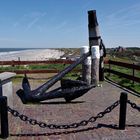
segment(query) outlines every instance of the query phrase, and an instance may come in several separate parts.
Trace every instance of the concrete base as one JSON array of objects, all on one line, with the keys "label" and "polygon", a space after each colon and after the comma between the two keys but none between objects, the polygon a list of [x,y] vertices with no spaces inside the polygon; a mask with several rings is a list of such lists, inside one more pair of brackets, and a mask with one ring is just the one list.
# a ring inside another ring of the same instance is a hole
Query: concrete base
[{"label": "concrete base", "polygon": [[6,96],[7,97],[8,105],[8,106],[13,107],[13,86],[12,81],[11,81],[14,76],[16,76],[16,73],[8,72],[2,72],[4,73],[0,73],[0,96]]}]

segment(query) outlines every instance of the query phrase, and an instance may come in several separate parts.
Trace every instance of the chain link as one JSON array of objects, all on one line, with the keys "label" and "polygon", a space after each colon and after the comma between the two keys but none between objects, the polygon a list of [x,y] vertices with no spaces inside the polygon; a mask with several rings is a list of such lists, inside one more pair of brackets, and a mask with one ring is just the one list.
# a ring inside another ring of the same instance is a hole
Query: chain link
[{"label": "chain link", "polygon": [[134,103],[129,100],[126,102],[131,105],[131,107],[139,111],[140,113],[140,106],[136,105],[136,103]]},{"label": "chain link", "polygon": [[87,120],[83,120],[77,123],[67,124],[61,125],[51,124],[47,124],[43,122],[40,122],[34,119],[30,119],[28,116],[21,114],[16,110],[12,109],[9,107],[8,106],[8,111],[15,117],[17,117],[21,119],[22,121],[27,122],[32,125],[37,125],[42,128],[57,129],[63,129],[76,128],[81,126],[85,126],[89,124],[89,123],[93,123],[94,122],[99,118],[105,117],[104,116],[104,115],[111,112],[114,108],[118,106],[120,102],[118,101],[116,101],[116,102],[111,105],[112,106],[107,107],[104,111],[97,114],[98,115],[94,117],[94,116],[91,117]]}]

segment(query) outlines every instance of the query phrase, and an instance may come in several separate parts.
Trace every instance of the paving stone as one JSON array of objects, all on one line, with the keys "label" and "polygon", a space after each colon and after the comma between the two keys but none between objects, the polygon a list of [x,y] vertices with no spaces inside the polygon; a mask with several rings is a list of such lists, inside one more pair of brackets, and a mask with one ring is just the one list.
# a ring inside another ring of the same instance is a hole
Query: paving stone
[{"label": "paving stone", "polygon": [[[126,121],[127,126],[125,131],[110,128],[111,125],[118,125],[119,119],[119,106],[114,109],[113,111],[106,115],[102,118],[98,119],[95,123],[91,123],[86,126],[75,129],[65,130],[50,130],[47,128],[41,128],[37,126],[32,126],[27,123],[23,122],[18,118],[14,118],[9,112],[9,126],[11,135],[7,140],[117,140],[124,139],[131,140],[140,139],[140,113],[136,110],[132,109],[128,104],[127,115],[127,123]],[[15,95],[16,91],[21,87],[21,83],[14,84],[14,109],[18,110],[22,114],[24,114],[31,118],[36,119],[40,121],[43,121],[49,124],[70,124],[75,122],[79,122],[84,119],[88,119],[92,116],[94,116],[105,109],[107,107],[114,103],[115,101],[119,100],[120,94],[123,90],[116,87],[110,84],[111,83],[104,82],[102,87],[93,88],[93,89],[83,96],[75,100],[70,103],[65,103],[65,99],[58,99],[46,101],[44,103],[36,104],[30,104],[26,105],[21,103],[20,99]],[[134,102],[136,101],[140,103],[140,99],[128,93],[128,98]],[[36,82],[32,82],[32,88],[35,88],[42,83]],[[53,88],[59,87],[59,82],[58,81]],[[70,131],[67,135],[65,131]],[[138,126],[134,126],[135,123]],[[55,133],[60,132],[62,133]]]}]

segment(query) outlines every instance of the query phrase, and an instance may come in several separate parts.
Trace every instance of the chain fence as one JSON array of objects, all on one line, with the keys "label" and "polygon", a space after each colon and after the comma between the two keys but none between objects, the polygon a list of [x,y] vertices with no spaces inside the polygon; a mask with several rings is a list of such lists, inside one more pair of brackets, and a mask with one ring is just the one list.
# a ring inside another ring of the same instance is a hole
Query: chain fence
[{"label": "chain fence", "polygon": [[[0,98],[1,124],[1,137],[6,138],[8,138],[9,134],[8,121],[8,111],[13,116],[16,118],[20,119],[21,121],[26,122],[26,124],[38,126],[42,128],[57,129],[65,129],[65,131],[63,132],[57,132],[49,133],[45,133],[46,137],[48,135],[55,135],[64,134],[75,133],[79,132],[84,129],[87,130],[90,130],[87,128],[85,129],[86,128],[74,129],[77,128],[86,126],[90,123],[95,123],[98,119],[102,118],[113,110],[119,105],[120,105],[120,112],[119,121],[119,125],[117,129],[121,130],[125,130],[126,122],[126,114],[127,104],[128,104],[134,109],[140,112],[140,106],[133,102],[127,99],[127,94],[122,92],[120,98],[120,100],[118,100],[104,110],[105,111],[100,112],[95,116],[91,116],[90,118],[75,122],[74,123],[56,124],[51,123],[49,124],[45,122],[36,120],[37,119],[33,119],[21,113],[20,113],[16,110],[9,107],[9,105],[7,108],[7,98],[3,96],[3,97]],[[97,127],[92,127],[92,129],[95,129],[99,127],[99,126]],[[21,134],[17,134],[17,136],[19,135]],[[34,134],[37,135],[39,134]],[[71,130],[68,130],[69,129]]]},{"label": "chain fence", "polygon": [[28,124],[33,125],[37,125],[42,128],[57,129],[64,129],[77,128],[81,126],[85,126],[89,124],[89,123],[93,123],[96,122],[97,119],[102,118],[106,115],[104,114],[108,114],[109,113],[120,104],[120,103],[119,99],[118,101],[114,102],[111,106],[107,107],[103,112],[99,112],[96,116],[93,116],[88,119],[73,123],[69,124],[60,124],[62,125],[54,124],[46,124],[48,123],[38,121],[34,119],[28,117],[28,116],[21,114],[16,110],[12,109],[9,106],[8,108],[8,112],[10,112],[14,117],[19,118],[21,118],[19,119],[25,122],[28,122]]},{"label": "chain fence", "polygon": [[[9,106],[7,107],[8,111],[9,112],[15,117],[20,119],[21,121],[26,122],[28,123],[26,124],[34,125],[38,126],[42,128],[57,129],[65,129],[77,128],[82,126],[86,126],[90,123],[93,123],[97,121],[95,120],[102,118],[107,114],[111,112],[119,105],[121,104],[120,101],[121,100],[118,100],[115,102],[104,110],[105,111],[100,112],[95,116],[91,116],[90,118],[86,119],[76,122],[68,124],[48,124],[44,122],[36,120],[37,119],[33,119],[25,115],[20,113],[16,110],[9,107]],[[125,101],[134,109],[135,109],[140,112],[140,106],[133,102],[129,100]],[[77,129],[73,129],[75,130]],[[68,131],[67,133],[69,133]],[[120,126],[119,127],[120,129]]]},{"label": "chain fence", "polygon": [[131,105],[132,108],[138,110],[140,113],[140,106],[139,106],[135,103],[134,103],[129,100],[127,100],[127,103]]},{"label": "chain fence", "polygon": [[[120,104],[120,100],[119,100],[115,102],[111,105],[112,106],[107,107],[104,111],[100,112],[95,116],[93,116],[88,119],[82,120],[78,122],[76,122],[69,124],[59,124],[61,125],[55,124],[48,124],[44,122],[36,120],[36,119],[29,118],[29,117],[25,115],[20,113],[16,110],[12,109],[8,106],[8,112],[10,112],[14,117],[18,118],[23,121],[26,122],[28,122],[28,124],[33,125],[37,125],[42,128],[57,129],[64,129],[77,128],[81,126],[85,126],[89,124],[89,123],[93,123],[96,122],[97,119],[102,118],[107,114],[109,113]],[[129,100],[127,100],[127,103],[131,105],[132,108],[138,110],[140,113],[140,106],[139,106],[135,103],[134,103]]]}]

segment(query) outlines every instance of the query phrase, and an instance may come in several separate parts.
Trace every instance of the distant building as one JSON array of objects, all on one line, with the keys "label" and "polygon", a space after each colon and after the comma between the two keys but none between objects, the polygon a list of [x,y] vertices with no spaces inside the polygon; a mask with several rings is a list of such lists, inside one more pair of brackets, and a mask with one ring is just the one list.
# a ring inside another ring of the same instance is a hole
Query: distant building
[{"label": "distant building", "polygon": [[126,48],[125,48],[121,46],[120,46],[114,50],[116,51],[114,52],[118,52],[121,53],[126,51]]}]

